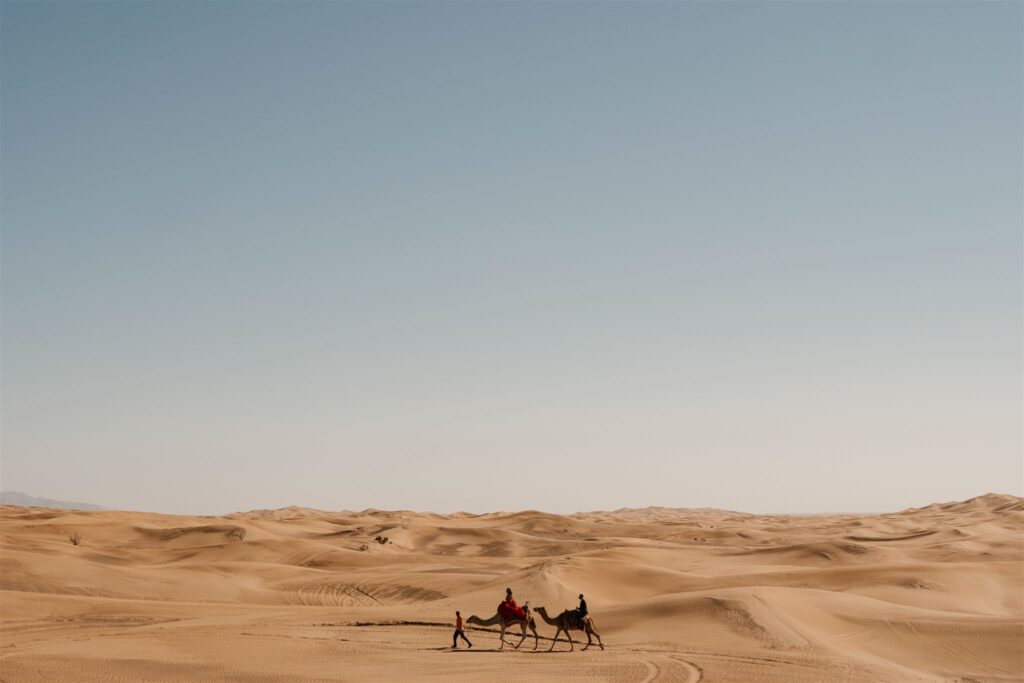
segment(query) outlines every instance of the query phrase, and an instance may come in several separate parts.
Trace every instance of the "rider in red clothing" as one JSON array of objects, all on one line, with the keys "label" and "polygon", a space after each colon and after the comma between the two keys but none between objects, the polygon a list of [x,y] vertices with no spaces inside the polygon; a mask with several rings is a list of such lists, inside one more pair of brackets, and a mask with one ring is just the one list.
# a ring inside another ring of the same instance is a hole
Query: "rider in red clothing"
[{"label": "rider in red clothing", "polygon": [[505,619],[525,619],[525,611],[519,607],[513,597],[511,588],[507,588],[505,598],[499,606],[498,611]]}]

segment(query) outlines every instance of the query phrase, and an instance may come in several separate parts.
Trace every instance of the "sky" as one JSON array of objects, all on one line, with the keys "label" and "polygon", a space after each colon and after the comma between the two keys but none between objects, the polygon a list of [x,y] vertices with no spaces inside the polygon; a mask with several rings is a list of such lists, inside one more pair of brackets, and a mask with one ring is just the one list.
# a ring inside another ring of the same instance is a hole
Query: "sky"
[{"label": "sky", "polygon": [[1024,139],[1024,5],[1018,2],[373,2],[3,2],[0,12],[0,201],[2,205],[2,488],[115,508],[198,514],[298,505],[328,509],[397,508],[443,512],[536,509],[558,512],[648,506],[709,506],[755,512],[886,511],[996,492],[1024,495]]}]

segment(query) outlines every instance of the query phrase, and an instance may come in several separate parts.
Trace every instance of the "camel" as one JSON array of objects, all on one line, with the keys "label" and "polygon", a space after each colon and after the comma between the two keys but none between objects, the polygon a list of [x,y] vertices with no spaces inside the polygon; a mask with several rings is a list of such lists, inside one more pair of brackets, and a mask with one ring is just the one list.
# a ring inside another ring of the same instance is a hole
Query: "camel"
[{"label": "camel", "polygon": [[499,624],[501,632],[500,637],[502,650],[506,643],[505,636],[505,632],[508,627],[518,624],[522,629],[520,641],[513,646],[516,650],[520,646],[527,636],[527,627],[531,630],[535,638],[535,644],[534,649],[536,650],[539,644],[539,638],[536,628],[535,620],[531,614],[528,603],[523,606],[526,613],[526,620],[517,619],[507,620],[497,613],[492,617],[485,620],[475,615],[470,616],[467,620],[467,623],[482,626],[490,626]]},{"label": "camel", "polygon": [[556,634],[552,640],[552,645],[549,651],[553,649],[561,632],[565,631],[570,646],[570,650],[574,650],[571,629],[582,630],[587,634],[587,643],[583,650],[588,649],[592,643],[592,636],[596,636],[600,647],[604,649],[600,635],[596,629],[592,618],[586,619],[582,629],[579,625],[574,610],[565,610],[554,619],[548,616],[545,607],[539,606],[535,610],[545,622],[557,628]]}]

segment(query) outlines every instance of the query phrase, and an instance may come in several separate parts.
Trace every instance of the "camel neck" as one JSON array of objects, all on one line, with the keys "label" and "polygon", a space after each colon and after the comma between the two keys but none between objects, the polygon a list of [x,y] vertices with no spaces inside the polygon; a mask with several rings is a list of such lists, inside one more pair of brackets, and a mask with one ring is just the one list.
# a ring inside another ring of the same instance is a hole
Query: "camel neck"
[{"label": "camel neck", "polygon": [[552,618],[547,614],[546,610],[535,610],[547,624],[552,625],[558,625],[557,620]]}]

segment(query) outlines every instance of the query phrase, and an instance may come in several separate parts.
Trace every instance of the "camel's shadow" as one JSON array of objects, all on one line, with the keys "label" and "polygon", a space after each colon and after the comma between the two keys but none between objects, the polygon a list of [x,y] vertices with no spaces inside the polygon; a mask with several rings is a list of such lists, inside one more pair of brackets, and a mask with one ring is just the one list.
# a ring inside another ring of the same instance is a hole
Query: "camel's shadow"
[{"label": "camel's shadow", "polygon": [[521,649],[507,648],[483,648],[479,647],[454,649],[449,647],[442,646],[438,647],[425,648],[423,650],[464,654],[477,653],[521,653],[537,655],[573,654],[575,652],[585,652],[580,647],[573,650]]},{"label": "camel's shadow", "polygon": [[457,652],[463,653],[474,652],[487,652],[492,653],[517,652],[529,655],[552,655],[581,653],[585,651],[578,648],[574,651],[566,650],[515,650],[492,648],[494,649],[482,649],[474,648],[471,650],[458,650]]}]

